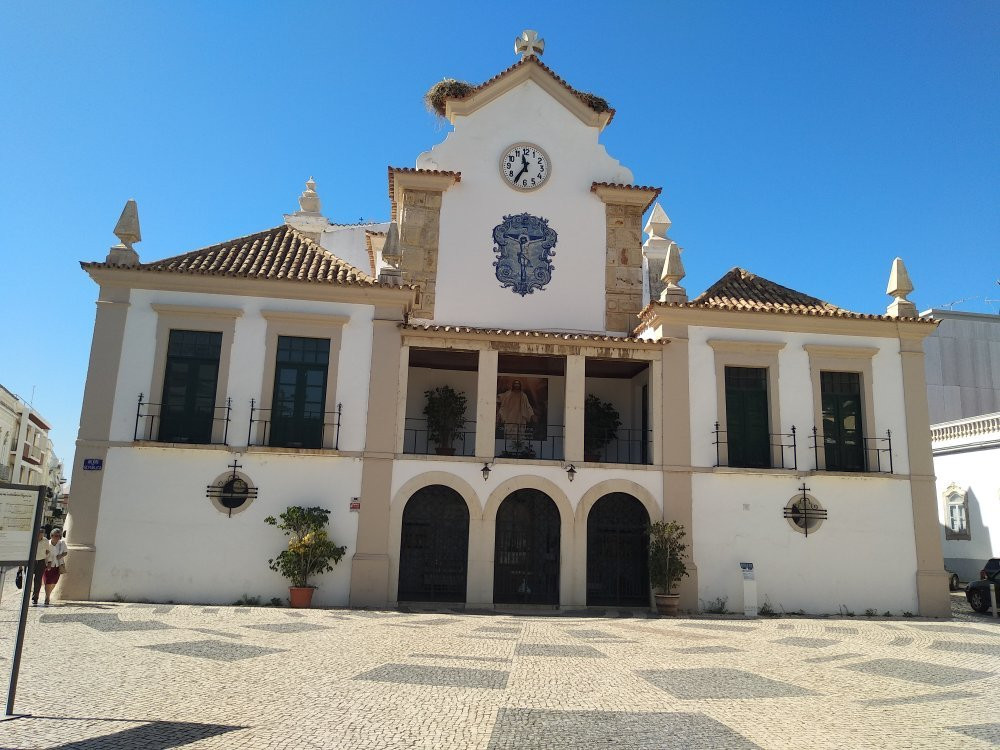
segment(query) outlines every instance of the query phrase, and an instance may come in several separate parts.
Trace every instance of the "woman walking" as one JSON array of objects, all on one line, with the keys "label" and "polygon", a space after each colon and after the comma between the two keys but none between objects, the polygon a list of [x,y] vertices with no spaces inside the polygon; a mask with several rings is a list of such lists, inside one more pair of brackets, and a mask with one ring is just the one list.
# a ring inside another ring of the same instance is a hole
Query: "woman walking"
[{"label": "woman walking", "polygon": [[67,547],[59,528],[53,528],[46,550],[44,580],[45,594],[44,606],[49,605],[52,590],[58,582],[61,572],[65,572],[65,560],[68,553]]}]

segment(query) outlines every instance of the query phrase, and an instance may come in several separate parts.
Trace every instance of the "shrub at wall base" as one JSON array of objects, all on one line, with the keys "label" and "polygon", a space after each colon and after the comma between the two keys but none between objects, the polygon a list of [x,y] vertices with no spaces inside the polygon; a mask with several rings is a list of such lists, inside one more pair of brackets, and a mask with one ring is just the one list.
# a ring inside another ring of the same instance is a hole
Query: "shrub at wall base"
[{"label": "shrub at wall base", "polygon": [[649,550],[649,568],[650,582],[653,587],[657,610],[661,615],[677,616],[679,594],[672,593],[683,577],[689,575],[685,563],[687,544],[683,542],[686,532],[682,525],[674,521],[668,523],[660,521],[651,524],[649,528],[650,545]]},{"label": "shrub at wall base", "polygon": [[318,507],[289,506],[279,517],[280,521],[272,516],[266,518],[265,523],[276,526],[289,537],[287,548],[268,561],[269,567],[290,581],[289,598],[292,607],[310,607],[315,586],[309,583],[310,577],[330,571],[343,558],[347,546],[338,546],[329,538],[326,528],[331,511]]}]

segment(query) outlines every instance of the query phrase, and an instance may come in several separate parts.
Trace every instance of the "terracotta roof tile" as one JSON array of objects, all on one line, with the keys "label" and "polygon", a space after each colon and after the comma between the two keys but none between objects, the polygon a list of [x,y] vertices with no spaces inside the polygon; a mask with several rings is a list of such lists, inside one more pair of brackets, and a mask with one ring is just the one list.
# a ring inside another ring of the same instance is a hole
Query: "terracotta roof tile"
[{"label": "terracotta roof tile", "polygon": [[665,339],[656,341],[629,336],[624,336],[596,333],[565,332],[526,330],[484,328],[455,325],[437,325],[421,323],[405,323],[400,326],[405,330],[437,332],[449,332],[459,334],[470,334],[513,337],[518,338],[539,338],[556,339],[569,341],[627,342],[649,344],[664,344],[669,342]]},{"label": "terracotta roof tile", "polygon": [[453,98],[457,100],[463,100],[474,96],[482,90],[490,86],[519,68],[529,64],[535,64],[590,108],[599,113],[605,111],[609,113],[608,122],[609,124],[615,115],[615,109],[609,107],[606,111],[594,106],[592,98],[594,95],[579,91],[570,85],[550,68],[543,63],[535,55],[528,55],[516,63],[474,88],[465,96]]},{"label": "terracotta roof tile", "polygon": [[654,301],[640,313],[640,319],[647,321],[655,307],[678,307],[789,314],[874,320],[923,320],[918,318],[896,318],[884,315],[857,313],[778,284],[739,267],[734,267],[699,296],[687,303],[666,303]]},{"label": "terracotta roof tile", "polygon": [[[187,253],[125,269],[146,272],[235,277],[257,279],[280,279],[304,282],[349,285],[382,286],[376,279],[342,260],[288,225],[282,225],[277,227],[203,248]],[[83,268],[121,268],[110,263],[80,263]]]}]

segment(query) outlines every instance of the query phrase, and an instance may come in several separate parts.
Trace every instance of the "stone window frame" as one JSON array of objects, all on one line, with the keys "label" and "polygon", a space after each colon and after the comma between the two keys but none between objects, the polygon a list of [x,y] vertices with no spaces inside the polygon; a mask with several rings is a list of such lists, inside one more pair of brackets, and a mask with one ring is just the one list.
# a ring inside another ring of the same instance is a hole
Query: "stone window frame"
[{"label": "stone window frame", "polygon": [[[232,348],[235,335],[236,320],[244,314],[243,308],[193,306],[153,303],[151,307],[157,314],[153,368],[147,399],[162,404],[169,335],[171,330],[186,330],[222,333],[215,401],[215,407],[223,406],[227,397]],[[221,420],[213,420],[211,443],[222,444],[226,426]],[[200,444],[184,444],[190,447],[196,447]]]},{"label": "stone window frame", "polygon": [[[767,386],[769,433],[773,435],[775,429],[779,433],[783,432],[780,416],[779,367],[779,352],[785,348],[787,342],[774,342],[739,340],[711,339],[706,342],[714,351],[716,385],[716,415],[721,429],[726,429],[727,421],[727,412],[725,378],[725,367],[742,367],[763,368],[767,370]],[[782,463],[781,448],[769,436],[771,467],[780,467]],[[719,447],[719,456],[720,466],[729,466],[728,441]]]},{"label": "stone window frame", "polygon": [[[970,526],[968,488],[964,489],[953,481],[941,494],[944,501],[945,519],[944,527],[946,540],[958,540],[971,541],[971,531]],[[951,511],[952,507],[960,507],[964,516],[964,530],[960,531],[954,530],[951,525]]]},{"label": "stone window frame", "polygon": [[[810,369],[810,378],[812,387],[814,426],[818,429],[822,424],[822,405],[821,372],[847,372],[858,373],[861,384],[863,422],[862,437],[867,438],[877,434],[874,409],[873,368],[873,358],[880,350],[876,347],[804,344],[803,349],[808,353]],[[827,471],[825,451],[819,448],[813,452],[817,462],[816,471]],[[868,447],[865,443],[864,448],[865,461],[868,462]],[[850,472],[856,474],[862,472]]]},{"label": "stone window frame", "polygon": [[[328,339],[330,343],[324,413],[334,412],[337,402],[337,385],[343,328],[350,322],[350,316],[337,314],[292,312],[273,310],[262,310],[261,315],[266,321],[263,374],[260,392],[256,407],[268,414],[273,404],[274,382],[276,370],[276,359],[279,336]],[[322,437],[321,449],[332,449],[332,440],[329,447],[325,428]],[[257,435],[254,441],[255,447],[266,446],[260,439],[264,436]]]}]

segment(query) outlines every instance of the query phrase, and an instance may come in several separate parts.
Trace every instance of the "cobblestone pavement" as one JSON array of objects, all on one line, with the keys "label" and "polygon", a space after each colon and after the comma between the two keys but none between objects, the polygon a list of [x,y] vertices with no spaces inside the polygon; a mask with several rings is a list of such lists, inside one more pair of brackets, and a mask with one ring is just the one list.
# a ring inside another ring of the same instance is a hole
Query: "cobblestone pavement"
[{"label": "cobblestone pavement", "polygon": [[[971,615],[960,594],[955,601],[963,621],[892,618],[660,619],[609,611],[604,617],[400,612],[121,604],[62,605],[31,610],[16,708],[33,716],[0,723],[0,748],[339,748],[456,748],[538,750],[718,748],[986,748],[1000,745],[996,698],[1000,691],[1000,625],[993,618]],[[9,669],[15,593],[9,585],[0,608],[0,667]]]}]

